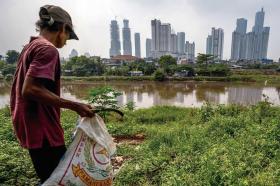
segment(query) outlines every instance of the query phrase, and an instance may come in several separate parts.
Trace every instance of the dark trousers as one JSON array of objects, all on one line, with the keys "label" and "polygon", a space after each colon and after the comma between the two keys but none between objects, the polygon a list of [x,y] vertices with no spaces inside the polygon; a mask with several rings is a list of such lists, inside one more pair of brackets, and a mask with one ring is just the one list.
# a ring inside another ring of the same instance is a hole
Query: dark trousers
[{"label": "dark trousers", "polygon": [[40,179],[40,182],[43,183],[48,179],[54,170],[57,166],[60,160],[66,151],[66,147],[64,145],[62,146],[54,147],[50,147],[48,141],[45,140],[42,148],[34,149],[29,149],[29,153],[32,160],[33,165],[35,169],[37,175]]}]

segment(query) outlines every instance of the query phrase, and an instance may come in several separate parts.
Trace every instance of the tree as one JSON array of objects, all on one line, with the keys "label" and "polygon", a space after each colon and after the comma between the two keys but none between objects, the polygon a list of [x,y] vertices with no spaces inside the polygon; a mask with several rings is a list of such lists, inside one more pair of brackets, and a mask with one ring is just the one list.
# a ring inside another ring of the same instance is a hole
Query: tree
[{"label": "tree", "polygon": [[1,60],[0,61],[0,72],[5,66],[5,62]]},{"label": "tree", "polygon": [[164,55],[166,56],[162,56],[159,61],[159,64],[167,74],[171,74],[171,70],[172,68],[173,70],[172,65],[173,67],[177,65],[177,63],[176,59],[169,55]]},{"label": "tree", "polygon": [[154,73],[154,80],[159,81],[164,81],[165,79],[165,74],[163,69],[157,69]]},{"label": "tree", "polygon": [[2,74],[5,76],[9,74],[13,75],[15,73],[16,69],[16,65],[14,64],[7,64],[3,67],[2,72]]},{"label": "tree", "polygon": [[74,57],[72,58],[64,64],[63,65],[62,69],[65,71],[66,70],[71,71],[71,74],[69,75],[80,76],[101,75],[104,73],[105,69],[105,67],[100,60],[100,58],[96,58],[83,56],[78,56],[80,57]]},{"label": "tree", "polygon": [[214,58],[214,56],[210,54],[203,54],[199,53],[196,61],[199,66],[201,67],[205,67],[207,69],[209,63],[212,62],[213,62]]},{"label": "tree", "polygon": [[8,50],[6,54],[6,62],[10,64],[16,63],[20,54],[20,53],[15,50]]}]

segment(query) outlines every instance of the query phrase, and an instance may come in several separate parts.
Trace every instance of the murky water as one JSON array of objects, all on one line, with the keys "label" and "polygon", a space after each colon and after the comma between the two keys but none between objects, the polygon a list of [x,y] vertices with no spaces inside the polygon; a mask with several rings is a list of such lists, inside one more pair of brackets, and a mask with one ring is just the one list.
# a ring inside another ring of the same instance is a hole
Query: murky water
[{"label": "murky water", "polygon": [[[276,105],[280,105],[280,86],[268,86],[251,83],[238,83],[210,82],[153,82],[149,81],[141,82],[115,81],[109,82],[63,82],[61,89],[61,96],[67,99],[78,101],[86,101],[89,90],[92,88],[98,87],[106,85],[111,86],[120,91],[122,95],[118,97],[119,105],[123,105],[130,101],[134,101],[137,108],[147,108],[156,105],[171,105],[187,107],[200,107],[206,101],[216,104],[237,104],[248,105],[255,104],[264,99],[263,95],[269,96],[269,101]],[[0,81],[0,109],[9,103],[9,99],[10,85]]]}]

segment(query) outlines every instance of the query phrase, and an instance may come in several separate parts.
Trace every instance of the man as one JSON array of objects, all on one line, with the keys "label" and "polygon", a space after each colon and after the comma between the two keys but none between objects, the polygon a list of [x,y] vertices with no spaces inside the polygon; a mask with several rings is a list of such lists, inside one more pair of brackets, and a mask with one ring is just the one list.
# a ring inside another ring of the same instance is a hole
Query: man
[{"label": "man", "polygon": [[59,54],[57,48],[62,48],[68,39],[74,39],[79,40],[74,31],[70,15],[66,11],[59,7],[50,5],[47,5],[40,8],[39,14],[40,18],[36,24],[37,28],[40,33],[38,37],[32,37],[29,43],[23,49],[18,60],[17,67],[11,92],[11,103],[12,119],[15,133],[22,147],[28,149],[36,172],[42,184],[47,179],[58,165],[59,161],[66,151],[64,140],[63,130],[60,123],[60,108],[70,109],[77,112],[81,117],[91,117],[95,115],[93,109],[90,105],[74,102],[60,98],[60,65]]}]

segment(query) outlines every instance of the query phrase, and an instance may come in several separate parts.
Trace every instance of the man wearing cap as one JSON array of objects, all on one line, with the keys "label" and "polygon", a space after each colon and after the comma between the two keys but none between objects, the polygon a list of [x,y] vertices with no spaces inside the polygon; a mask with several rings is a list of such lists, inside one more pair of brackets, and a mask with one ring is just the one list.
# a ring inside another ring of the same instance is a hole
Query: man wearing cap
[{"label": "man wearing cap", "polygon": [[74,39],[79,40],[73,29],[72,21],[70,16],[66,11],[59,7],[50,5],[46,5],[40,8],[39,17],[41,18],[35,23],[40,34],[36,37],[32,37],[29,43],[25,45],[19,57],[12,87],[10,103],[11,107],[13,125],[15,133],[22,147],[28,149],[31,158],[36,172],[42,184],[49,177],[58,164],[66,149],[64,141],[64,133],[60,123],[60,108],[70,109],[76,112],[83,117],[90,117],[94,116],[93,108],[89,105],[71,101],[60,98],[60,72],[61,74],[59,54],[57,48],[62,48],[68,39]]}]

